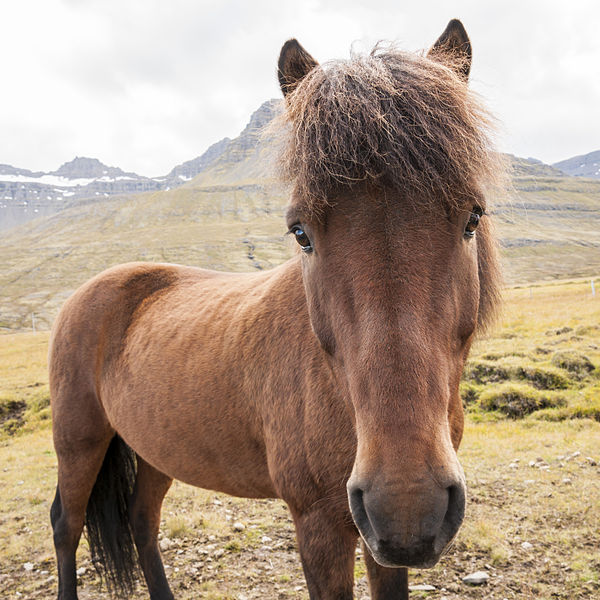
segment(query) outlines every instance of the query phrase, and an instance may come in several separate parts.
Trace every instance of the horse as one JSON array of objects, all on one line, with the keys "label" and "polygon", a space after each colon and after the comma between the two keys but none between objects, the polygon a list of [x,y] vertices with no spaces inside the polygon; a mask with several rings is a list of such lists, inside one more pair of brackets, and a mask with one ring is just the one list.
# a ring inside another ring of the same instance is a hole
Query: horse
[{"label": "horse", "polygon": [[410,53],[379,44],[371,53],[320,64],[294,39],[285,42],[278,60],[278,75],[284,98],[280,129],[286,141],[280,168],[291,189],[286,228],[298,245],[291,259],[272,270],[233,274],[171,264],[131,263],[110,268],[81,286],[63,305],[52,330],[49,358],[53,435],[58,464],[58,482],[51,517],[58,570],[58,599],[76,600],[76,550],[85,525],[93,560],[102,571],[109,590],[125,598],[131,591],[140,565],[151,600],[173,599],[157,545],[162,501],[173,480],[241,497],[284,499],[291,513],[310,600],[347,600],[353,598],[353,569],[358,539],[362,542],[372,600],[408,599],[408,569],[434,566],[457,533],[465,514],[465,476],[456,454],[463,432],[463,411],[458,385],[471,342],[492,320],[499,302],[500,278],[495,237],[487,208],[499,168],[492,142],[493,119],[467,84],[473,51],[463,25],[454,19],[427,53]]}]

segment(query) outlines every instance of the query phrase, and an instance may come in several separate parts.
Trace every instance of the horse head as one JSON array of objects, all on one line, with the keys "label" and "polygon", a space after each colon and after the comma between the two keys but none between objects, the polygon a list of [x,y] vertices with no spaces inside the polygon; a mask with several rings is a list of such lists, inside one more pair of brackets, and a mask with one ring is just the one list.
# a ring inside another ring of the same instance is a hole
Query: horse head
[{"label": "horse head", "polygon": [[357,443],[354,464],[346,487],[353,520],[376,561],[385,566],[429,567],[435,564],[462,524],[465,507],[465,477],[456,453],[463,431],[463,412],[458,383],[474,336],[490,320],[498,301],[499,273],[487,207],[490,185],[497,173],[496,155],[490,144],[490,119],[467,85],[471,61],[471,44],[460,22],[454,20],[426,55],[415,55],[378,47],[369,55],[320,65],[293,39],[284,44],[279,61],[279,78],[285,98],[289,140],[283,161],[284,170],[294,186],[287,216],[288,229],[300,246],[303,279],[311,325],[331,365],[354,422]]}]

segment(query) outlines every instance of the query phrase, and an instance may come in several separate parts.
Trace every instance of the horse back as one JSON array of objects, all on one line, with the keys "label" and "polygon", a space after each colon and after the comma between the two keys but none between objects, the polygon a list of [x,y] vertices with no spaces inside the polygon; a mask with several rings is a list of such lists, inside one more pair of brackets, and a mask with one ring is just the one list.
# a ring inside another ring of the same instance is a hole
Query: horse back
[{"label": "horse back", "polygon": [[79,414],[81,422],[86,411],[94,413],[94,418],[106,425],[107,421],[101,409],[97,389],[101,374],[106,365],[114,361],[122,350],[129,329],[136,317],[157,298],[183,277],[192,275],[198,278],[215,276],[213,272],[175,265],[146,263],[123,264],[110,268],[94,277],[77,289],[64,304],[52,328],[49,347],[49,368],[50,390],[55,436],[66,429],[61,426],[66,414]]}]

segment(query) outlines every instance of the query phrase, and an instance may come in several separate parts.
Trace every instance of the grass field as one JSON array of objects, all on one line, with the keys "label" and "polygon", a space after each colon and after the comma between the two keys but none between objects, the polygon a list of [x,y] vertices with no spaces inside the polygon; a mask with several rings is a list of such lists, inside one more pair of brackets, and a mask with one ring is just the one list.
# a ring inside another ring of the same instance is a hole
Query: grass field
[{"label": "grass field", "polygon": [[[469,497],[466,520],[453,548],[433,570],[411,572],[411,584],[425,583],[436,587],[431,591],[414,591],[411,596],[440,599],[479,598],[591,599],[600,597],[600,315],[600,294],[592,298],[589,280],[556,283],[508,289],[503,319],[492,334],[476,343],[461,383],[467,415],[465,436],[459,454],[467,475]],[[55,598],[56,576],[48,514],[54,491],[56,461],[51,442],[46,366],[47,332],[0,335],[0,586],[3,598]],[[291,522],[284,505],[278,501],[248,501],[176,484],[167,496],[163,513],[161,546],[173,590],[179,599],[307,598]],[[81,599],[109,598],[96,576],[83,541],[79,553]],[[482,569],[490,575],[487,585],[474,587],[461,582],[463,576]],[[368,597],[362,558],[358,555],[356,564],[357,598]],[[148,597],[141,583],[136,598]],[[234,522],[244,523],[244,531],[234,531]]]}]

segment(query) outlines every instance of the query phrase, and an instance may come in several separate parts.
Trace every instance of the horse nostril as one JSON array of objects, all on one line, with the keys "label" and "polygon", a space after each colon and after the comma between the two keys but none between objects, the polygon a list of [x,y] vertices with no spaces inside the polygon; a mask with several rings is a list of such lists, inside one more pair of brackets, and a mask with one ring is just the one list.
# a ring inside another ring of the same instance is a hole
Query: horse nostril
[{"label": "horse nostril", "polygon": [[462,523],[465,511],[465,487],[461,484],[457,484],[448,487],[448,506],[445,517],[445,526],[452,532],[451,535],[454,535]]},{"label": "horse nostril", "polygon": [[364,506],[364,498],[363,500],[364,492],[360,487],[356,486],[348,486],[348,490],[349,502],[351,510],[353,514],[366,514]]},{"label": "horse nostril", "polygon": [[363,535],[368,535],[372,533],[372,529],[366,509],[364,499],[365,492],[361,487],[348,484],[348,496],[351,513],[356,525]]}]

